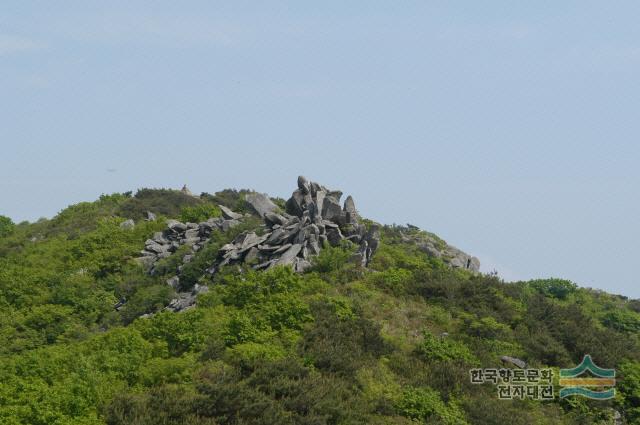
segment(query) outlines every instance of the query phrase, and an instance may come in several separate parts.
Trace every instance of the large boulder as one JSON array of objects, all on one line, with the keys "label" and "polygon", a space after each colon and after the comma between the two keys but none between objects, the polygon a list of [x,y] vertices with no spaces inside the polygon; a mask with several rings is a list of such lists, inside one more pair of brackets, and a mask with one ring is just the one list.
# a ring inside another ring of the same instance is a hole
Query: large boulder
[{"label": "large boulder", "polygon": [[505,355],[501,356],[501,361],[506,364],[513,365],[521,369],[526,369],[527,366],[526,362],[520,359],[513,357]]},{"label": "large boulder", "polygon": [[349,222],[353,222],[357,221],[358,216],[353,198],[349,195],[345,200],[343,209],[344,211],[347,215],[347,221]]},{"label": "large boulder", "polygon": [[307,179],[303,176],[299,176],[297,182],[299,190],[301,190],[304,195],[311,193],[310,184]]},{"label": "large boulder", "polygon": [[294,263],[295,259],[300,252],[302,248],[302,244],[294,244],[287,249],[282,255],[276,263],[276,265],[289,265]]},{"label": "large boulder", "polygon": [[302,216],[304,209],[304,195],[300,189],[298,189],[292,193],[292,195],[286,203],[285,208],[287,213],[298,217]]},{"label": "large boulder", "polygon": [[276,211],[278,208],[269,198],[269,197],[264,194],[254,192],[246,195],[245,199],[248,204],[254,212],[256,212],[260,217],[264,217],[268,213]]},{"label": "large boulder", "polygon": [[224,218],[230,220],[238,220],[242,218],[242,214],[236,213],[234,212],[230,209],[223,205],[218,205],[221,211]]},{"label": "large boulder", "polygon": [[328,196],[324,198],[323,204],[323,208],[321,214],[324,219],[333,222],[338,223],[343,212],[339,202],[334,196]]}]

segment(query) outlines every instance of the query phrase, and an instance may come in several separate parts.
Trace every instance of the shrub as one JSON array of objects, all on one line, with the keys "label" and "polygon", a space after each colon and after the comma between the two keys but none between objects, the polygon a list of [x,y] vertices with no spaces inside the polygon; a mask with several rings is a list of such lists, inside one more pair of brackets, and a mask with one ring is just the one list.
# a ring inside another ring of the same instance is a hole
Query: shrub
[{"label": "shrub", "polygon": [[191,387],[184,385],[164,385],[150,390],[141,394],[132,393],[118,394],[105,410],[106,424],[111,425],[214,425],[220,424],[213,418],[203,417],[197,413],[197,406],[204,397],[194,391]]},{"label": "shrub", "polygon": [[9,217],[3,216],[0,215],[0,237],[5,237],[12,233],[15,227],[14,223],[13,222]]},{"label": "shrub", "polygon": [[422,355],[425,360],[429,361],[433,360],[438,361],[442,361],[463,362],[472,364],[478,361],[465,344],[454,340],[449,337],[444,337],[438,338],[428,332],[424,332],[424,339],[419,345],[417,350]]},{"label": "shrub", "polygon": [[634,312],[630,310],[622,309],[616,309],[605,314],[601,322],[606,326],[619,331],[632,333],[636,333],[640,332],[640,314]]},{"label": "shrub", "polygon": [[327,244],[326,243],[318,256],[314,257],[312,261],[313,265],[313,270],[322,273],[328,273],[337,271],[343,268],[349,261],[349,260],[355,251],[355,245],[347,241],[343,241],[339,246],[332,247]]},{"label": "shrub", "polygon": [[566,299],[569,294],[576,292],[577,286],[572,282],[567,280],[555,279],[542,279],[540,280],[534,280],[527,282],[528,286],[545,295],[560,299]]},{"label": "shrub", "polygon": [[169,354],[173,356],[179,356],[186,352],[200,350],[204,347],[205,341],[210,335],[213,327],[205,321],[205,316],[203,310],[193,309],[180,314],[164,311],[157,314],[150,318],[136,321],[134,327],[140,330],[141,334],[149,341],[157,341],[165,343]]},{"label": "shrub", "polygon": [[245,201],[245,195],[253,191],[245,189],[238,190],[234,189],[224,189],[224,190],[217,192],[213,195],[206,193],[201,194],[201,199],[212,204],[216,205],[220,204],[228,207],[234,211],[240,213],[245,213],[250,212]]},{"label": "shrub", "polygon": [[506,424],[513,425],[552,425],[563,424],[570,425],[605,424],[610,422],[575,421],[570,419],[568,415],[564,415],[562,410],[557,403],[533,403],[523,400],[501,400],[496,396],[495,389],[488,393],[480,393],[477,388],[474,394],[461,401],[468,421],[475,425],[502,425]]},{"label": "shrub", "polygon": [[368,279],[376,286],[395,295],[400,295],[406,291],[413,278],[413,274],[410,270],[393,267],[386,270],[368,275]]},{"label": "shrub", "polygon": [[620,402],[626,410],[627,416],[631,423],[640,423],[640,362],[624,361],[620,367],[620,374],[622,379],[618,379],[618,387],[622,397]]},{"label": "shrub", "polygon": [[477,320],[470,315],[465,315],[463,319],[464,331],[469,335],[482,338],[491,339],[499,339],[509,335],[510,334],[510,330],[509,326],[499,322],[494,318],[490,316],[484,317],[478,320]]},{"label": "shrub", "polygon": [[264,321],[258,320],[244,312],[240,311],[232,315],[225,332],[224,339],[227,346],[232,346],[247,342],[262,342],[267,341],[275,336],[275,332],[272,332],[271,330]]},{"label": "shrub", "polygon": [[267,361],[272,361],[285,358],[287,354],[283,347],[270,343],[245,342],[245,343],[238,344],[228,349],[227,356],[229,362],[236,365],[245,370],[253,370],[259,363]]},{"label": "shrub", "polygon": [[446,425],[462,425],[467,424],[463,412],[455,402],[451,401],[447,404],[442,401],[438,392],[430,388],[426,387],[424,388],[408,388],[401,396],[396,405],[398,412],[402,415],[425,423],[429,423],[435,419]]},{"label": "shrub", "polygon": [[131,218],[137,220],[146,218],[146,212],[150,211],[158,215],[162,215],[168,217],[177,217],[184,207],[200,205],[201,200],[177,190],[163,189],[150,189],[144,188],[137,191],[135,196],[124,201],[116,210],[116,214],[122,217]]},{"label": "shrub", "polygon": [[339,316],[336,304],[324,301],[316,301],[312,306],[314,321],[304,333],[301,348],[302,353],[308,361],[320,369],[345,375],[352,375],[362,365],[388,352],[389,348],[380,334],[381,325],[358,315],[352,318],[347,315]]},{"label": "shrub", "polygon": [[221,216],[221,211],[217,206],[208,204],[200,204],[195,206],[190,206],[184,207],[181,211],[180,216],[180,220],[184,222],[193,222],[197,223],[200,222],[205,221],[210,218],[213,218]]},{"label": "shrub", "polygon": [[140,316],[144,314],[157,312],[167,305],[174,295],[174,291],[168,284],[159,284],[138,288],[129,299],[121,311],[123,320],[126,324],[131,322]]}]

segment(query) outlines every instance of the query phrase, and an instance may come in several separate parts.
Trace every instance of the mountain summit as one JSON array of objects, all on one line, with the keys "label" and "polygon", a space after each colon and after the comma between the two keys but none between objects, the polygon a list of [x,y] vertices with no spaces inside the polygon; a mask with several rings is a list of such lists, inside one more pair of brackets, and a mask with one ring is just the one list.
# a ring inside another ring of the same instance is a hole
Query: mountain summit
[{"label": "mountain summit", "polygon": [[[300,176],[287,200],[248,190],[228,189],[196,196],[186,190],[154,189],[101,196],[98,200],[70,206],[51,219],[14,224],[7,216],[0,219],[0,424],[41,425],[217,425],[264,424],[283,425],[377,424],[603,424],[640,423],[640,301],[583,288],[559,278],[506,283],[497,276],[480,273],[478,259],[453,247],[435,235],[411,225],[386,225],[369,220],[353,198]],[[560,398],[560,384],[551,377],[561,369],[572,370],[588,355],[599,368],[615,371],[616,380],[606,379],[616,398],[596,401],[580,398]]]}]

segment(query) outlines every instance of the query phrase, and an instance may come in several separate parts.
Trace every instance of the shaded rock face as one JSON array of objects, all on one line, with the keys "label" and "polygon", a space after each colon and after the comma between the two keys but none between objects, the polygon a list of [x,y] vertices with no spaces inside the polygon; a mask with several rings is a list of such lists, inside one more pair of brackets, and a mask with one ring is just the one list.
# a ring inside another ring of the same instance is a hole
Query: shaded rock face
[{"label": "shaded rock face", "polygon": [[259,193],[250,193],[246,195],[245,199],[247,203],[253,211],[257,213],[260,217],[264,217],[268,213],[275,211],[277,207],[266,195]]}]

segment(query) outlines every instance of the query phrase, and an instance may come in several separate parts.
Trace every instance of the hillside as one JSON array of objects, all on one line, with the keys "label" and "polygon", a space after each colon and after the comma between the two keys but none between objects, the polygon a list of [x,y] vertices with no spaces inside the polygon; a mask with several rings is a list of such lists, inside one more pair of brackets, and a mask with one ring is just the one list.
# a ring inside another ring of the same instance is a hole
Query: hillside
[{"label": "hillside", "polygon": [[[300,177],[291,198],[284,200],[245,190],[226,190],[194,196],[186,190],[142,189],[134,193],[103,195],[96,201],[71,205],[53,218],[15,224],[0,216],[0,423],[9,425],[306,424],[640,424],[640,301],[585,288],[560,278],[506,283],[499,276],[480,274],[478,260],[415,226],[384,225],[367,220],[350,197]],[[602,401],[573,397],[549,400],[498,400],[496,385],[470,383],[470,369],[515,367],[514,362],[524,361],[528,368],[553,368],[557,381],[558,369],[575,367],[589,353],[598,366],[617,370],[616,398]]]}]

